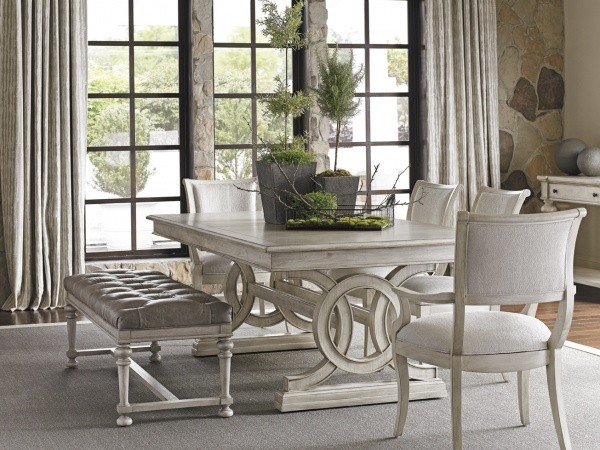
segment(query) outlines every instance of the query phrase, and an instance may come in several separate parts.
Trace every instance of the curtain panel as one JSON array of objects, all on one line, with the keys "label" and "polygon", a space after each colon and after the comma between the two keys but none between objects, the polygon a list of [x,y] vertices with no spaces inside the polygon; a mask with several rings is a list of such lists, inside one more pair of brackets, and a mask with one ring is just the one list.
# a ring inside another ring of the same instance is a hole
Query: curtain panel
[{"label": "curtain panel", "polygon": [[8,279],[8,293],[0,301],[3,310],[42,309],[64,306],[62,281],[65,276],[83,271],[84,262],[84,172],[86,141],[87,69],[86,2],[79,0],[1,0],[0,5],[0,153],[0,195],[1,203],[0,222],[3,227],[5,259],[0,259]]},{"label": "curtain panel", "polygon": [[424,80],[426,87],[425,115],[427,121],[425,163],[427,179],[433,182],[454,184],[461,183],[464,187],[460,207],[464,209],[471,206],[479,187],[483,185],[494,187],[500,187],[500,168],[498,102],[497,35],[496,9],[495,0],[425,0],[424,28],[425,32],[424,41],[425,47]]}]

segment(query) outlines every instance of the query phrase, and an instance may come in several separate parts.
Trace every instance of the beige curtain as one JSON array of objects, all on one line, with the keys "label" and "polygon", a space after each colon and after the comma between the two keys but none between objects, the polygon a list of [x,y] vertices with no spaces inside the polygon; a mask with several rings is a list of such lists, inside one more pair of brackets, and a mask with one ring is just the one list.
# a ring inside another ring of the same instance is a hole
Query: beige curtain
[{"label": "beige curtain", "polygon": [[85,0],[1,0],[0,5],[0,196],[2,204],[0,217],[3,227],[5,258],[0,258],[8,278],[8,295],[0,299],[0,304],[4,310],[52,308],[64,305],[62,281],[65,276],[82,271],[84,259],[83,225],[84,205],[83,179],[86,138],[86,87],[87,71]]},{"label": "beige curtain", "polygon": [[465,187],[461,201],[461,208],[472,204],[478,189],[482,185],[499,187],[500,180],[497,64],[496,37],[497,29],[495,0],[425,0],[425,62],[424,78],[426,85],[426,163],[427,179],[432,182],[451,183],[461,183]]}]

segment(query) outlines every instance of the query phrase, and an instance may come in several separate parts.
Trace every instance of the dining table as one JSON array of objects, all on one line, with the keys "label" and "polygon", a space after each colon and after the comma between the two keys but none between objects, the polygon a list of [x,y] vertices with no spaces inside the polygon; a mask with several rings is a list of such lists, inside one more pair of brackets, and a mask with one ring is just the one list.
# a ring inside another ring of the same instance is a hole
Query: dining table
[{"label": "dining table", "polygon": [[[319,362],[302,373],[284,376],[282,387],[275,392],[274,406],[281,412],[397,402],[397,380],[382,369],[393,365],[392,347],[389,334],[392,321],[400,314],[400,305],[393,288],[413,276],[425,276],[435,270],[436,264],[451,263],[454,258],[455,230],[449,227],[396,219],[391,227],[380,231],[322,230],[298,230],[265,223],[261,211],[229,213],[162,214],[147,216],[153,223],[154,234],[217,254],[232,260],[223,288],[224,300],[233,306],[234,352],[250,352],[318,348],[320,354]],[[413,361],[410,365],[410,400],[447,397],[446,385],[438,376],[437,368]],[[267,328],[283,321],[298,332],[276,333],[252,337],[236,337],[236,332],[242,325]],[[215,346],[197,339],[192,352],[197,356],[209,355]],[[270,283],[257,283],[255,275],[257,268],[271,273]],[[337,371],[345,371],[344,382],[326,382]],[[267,310],[254,308],[258,298],[274,306]],[[347,268],[347,275],[336,279],[331,273]],[[357,351],[357,341],[363,342],[364,347]]]}]

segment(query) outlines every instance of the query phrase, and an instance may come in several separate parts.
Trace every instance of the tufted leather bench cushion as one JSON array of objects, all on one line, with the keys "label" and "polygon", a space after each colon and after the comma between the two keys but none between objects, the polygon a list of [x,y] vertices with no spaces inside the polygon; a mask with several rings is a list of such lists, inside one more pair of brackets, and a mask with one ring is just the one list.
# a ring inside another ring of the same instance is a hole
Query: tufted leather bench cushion
[{"label": "tufted leather bench cushion", "polygon": [[72,276],[65,278],[64,285],[68,292],[90,308],[106,321],[119,330],[131,330],[182,327],[231,323],[232,319],[232,310],[231,306],[215,297],[177,282],[157,271],[139,271],[119,269]]}]

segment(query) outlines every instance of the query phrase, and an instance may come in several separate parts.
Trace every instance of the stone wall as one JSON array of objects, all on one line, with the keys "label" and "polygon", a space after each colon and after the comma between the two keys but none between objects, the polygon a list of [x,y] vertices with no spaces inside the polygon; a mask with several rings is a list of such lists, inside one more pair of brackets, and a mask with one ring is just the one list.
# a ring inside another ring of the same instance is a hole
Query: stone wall
[{"label": "stone wall", "polygon": [[[317,88],[319,81],[319,60],[325,57],[327,50],[327,17],[326,0],[308,0],[308,7],[307,22],[310,45],[307,50],[307,78],[310,88]],[[326,117],[322,116],[317,106],[313,106],[308,113],[309,117],[310,131],[311,140],[310,149],[316,156],[317,160],[317,173],[329,168],[329,121]]]},{"label": "stone wall", "polygon": [[536,194],[524,205],[523,212],[538,212],[542,204],[539,198],[540,186],[536,176],[547,174],[561,174],[554,162],[554,150],[563,137],[564,69],[564,13],[562,0],[497,0],[498,32],[500,145],[501,157],[502,187],[508,189],[521,189],[528,188]]},{"label": "stone wall", "polygon": [[214,91],[213,68],[214,64],[212,30],[212,14],[213,0],[194,0],[192,7],[192,48],[193,94],[192,115],[194,122],[194,176],[198,179],[214,179]]}]

